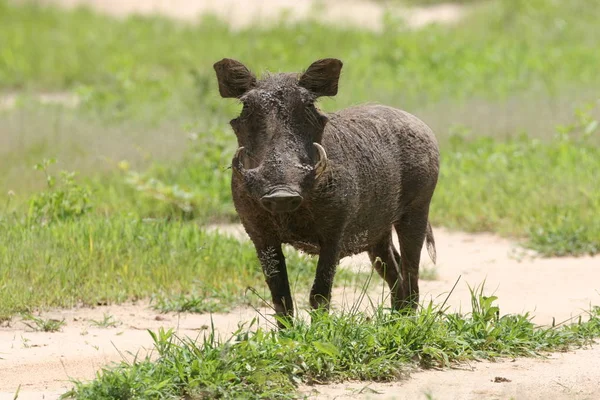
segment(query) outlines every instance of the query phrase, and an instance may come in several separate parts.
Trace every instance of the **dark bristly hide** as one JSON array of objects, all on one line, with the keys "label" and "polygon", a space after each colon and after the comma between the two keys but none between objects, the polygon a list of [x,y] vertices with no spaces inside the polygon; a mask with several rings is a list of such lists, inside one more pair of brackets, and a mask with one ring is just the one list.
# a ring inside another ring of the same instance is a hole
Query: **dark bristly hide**
[{"label": "dark bristly hide", "polygon": [[[427,125],[409,113],[383,105],[366,105],[353,107],[329,114],[322,113],[314,104],[320,96],[336,96],[342,61],[335,59],[316,60],[304,73],[271,74],[259,80],[239,61],[224,59],[214,64],[221,96],[238,98],[243,104],[242,114],[230,122],[240,145],[232,161],[232,191],[234,203],[242,223],[256,248],[277,314],[285,318],[293,316],[293,307],[282,244],[290,244],[300,250],[319,256],[315,279],[310,295],[310,307],[328,309],[336,266],[341,258],[366,251],[377,271],[390,286],[392,308],[415,307],[419,299],[418,276],[421,250],[425,241],[430,256],[435,263],[435,243],[428,217],[430,202],[438,179],[439,153],[435,137]],[[392,228],[398,233],[400,247],[399,252],[392,242]]]}]

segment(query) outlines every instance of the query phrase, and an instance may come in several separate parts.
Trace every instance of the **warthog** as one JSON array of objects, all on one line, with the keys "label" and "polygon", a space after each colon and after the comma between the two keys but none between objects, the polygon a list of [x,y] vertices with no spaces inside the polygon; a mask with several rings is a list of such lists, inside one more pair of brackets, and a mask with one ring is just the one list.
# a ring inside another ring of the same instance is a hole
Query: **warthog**
[{"label": "warthog", "polygon": [[[284,317],[279,324],[293,315],[293,305],[282,244],[288,244],[307,253],[319,256],[315,278],[309,297],[311,307],[328,309],[336,267],[341,258],[366,251],[377,271],[390,287],[392,308],[416,307],[419,297],[418,285],[420,254],[424,241],[434,264],[436,256],[434,239],[428,219],[429,206],[438,179],[439,153],[435,137],[427,125],[409,113],[382,105],[360,105],[327,115],[314,105],[319,96],[336,96],[342,61],[335,59],[316,60],[304,73],[268,74],[260,80],[241,63],[231,59],[224,59],[214,64],[221,97],[236,98],[244,104],[240,115],[231,121],[239,146],[232,160],[232,193],[235,206],[244,227],[255,246],[277,314]],[[392,241],[393,226],[399,236],[400,254]]]}]

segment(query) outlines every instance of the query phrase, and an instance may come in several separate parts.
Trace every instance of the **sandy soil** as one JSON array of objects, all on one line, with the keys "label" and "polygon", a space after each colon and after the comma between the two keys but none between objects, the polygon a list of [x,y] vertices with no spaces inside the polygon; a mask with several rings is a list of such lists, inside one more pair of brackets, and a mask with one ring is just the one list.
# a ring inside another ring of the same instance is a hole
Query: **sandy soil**
[{"label": "sandy soil", "polygon": [[[260,314],[248,307],[240,307],[227,314],[202,315],[180,314],[160,314],[142,302],[134,304],[56,311],[42,314],[46,318],[63,319],[67,322],[61,332],[51,333],[32,332],[17,317],[7,326],[0,328],[0,400],[12,399],[17,387],[21,385],[20,399],[53,399],[69,388],[69,379],[92,379],[97,370],[106,364],[147,354],[153,346],[147,329],[174,328],[180,336],[196,337],[203,334],[212,321],[218,332],[226,335],[236,330],[239,322],[248,321]],[[442,302],[460,275],[461,280],[447,302],[454,310],[470,311],[468,284],[476,285],[486,280],[487,293],[496,292],[502,313],[533,311],[539,324],[551,323],[553,318],[560,322],[589,309],[590,304],[600,304],[600,257],[541,259],[524,253],[510,241],[492,235],[459,233],[437,228],[435,232],[438,249],[437,281],[422,281],[421,287],[426,299],[433,298],[437,303]],[[437,399],[514,398],[521,399],[548,398],[591,399],[600,398],[600,346],[593,349],[552,355],[547,359],[504,360],[498,363],[474,362],[452,370],[415,372],[408,380],[392,384],[369,384],[362,382],[301,388],[307,396],[330,399],[337,398],[416,399],[431,394]],[[334,307],[340,308],[354,301],[355,291],[337,287],[334,296]],[[357,270],[370,268],[365,255],[344,259],[341,268]],[[95,327],[93,321],[102,320],[106,313],[119,322],[119,326],[111,328]],[[213,228],[244,240],[245,232],[236,225]],[[269,320],[260,316],[260,325],[271,328]],[[423,268],[431,268],[430,262],[424,252]],[[297,295],[297,301],[304,304],[307,296]],[[511,382],[492,382],[496,377],[505,378]],[[371,295],[378,298],[380,290],[375,288]],[[269,310],[262,308],[261,313],[268,316]]]},{"label": "sandy soil", "polygon": [[377,31],[382,30],[384,14],[404,19],[408,27],[417,28],[430,23],[452,23],[459,20],[464,12],[464,8],[453,4],[442,4],[428,7],[414,8],[399,7],[398,5],[390,6],[363,0],[330,0],[320,1],[304,0],[300,1],[290,0],[250,0],[246,1],[232,0],[144,0],[37,0],[43,3],[54,3],[69,8],[84,5],[113,16],[119,16],[131,14],[160,14],[187,21],[196,21],[199,15],[212,14],[226,21],[235,29],[243,28],[254,23],[264,24],[276,21],[283,15],[291,22],[309,18],[315,18],[321,21],[338,25],[356,26]]},{"label": "sandy soil", "polygon": [[429,398],[437,400],[465,400],[498,399],[535,400],[543,399],[562,400],[591,400],[600,398],[600,347],[597,348],[550,355],[547,359],[524,359],[502,360],[496,363],[476,362],[455,369],[442,371],[431,370],[414,373],[404,382],[382,384],[361,382],[323,386],[303,387],[301,391],[310,398],[333,399],[425,400]]}]

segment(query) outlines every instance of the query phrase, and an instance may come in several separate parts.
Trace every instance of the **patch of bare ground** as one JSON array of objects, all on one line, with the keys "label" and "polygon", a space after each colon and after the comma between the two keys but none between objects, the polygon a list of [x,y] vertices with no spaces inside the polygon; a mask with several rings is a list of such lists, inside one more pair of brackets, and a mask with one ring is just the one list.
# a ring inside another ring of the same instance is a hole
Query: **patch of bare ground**
[{"label": "patch of bare ground", "polygon": [[[459,5],[449,3],[423,7],[411,7],[401,6],[394,2],[387,5],[363,0],[336,1],[330,0],[326,1],[306,0],[301,1],[287,0],[263,0],[249,1],[227,0],[144,0],[37,0],[41,3],[56,4],[66,8],[73,8],[79,6],[86,6],[103,13],[117,17],[134,14],[147,15],[158,14],[186,21],[194,22],[202,15],[213,15],[227,22],[236,30],[255,24],[263,25],[277,22],[283,17],[289,22],[296,22],[310,18],[326,23],[352,27],[357,27],[379,31],[383,28],[383,22],[386,15],[403,19],[409,28],[418,28],[431,23],[454,23],[462,18],[465,8]],[[14,0],[22,2],[30,0]]]},{"label": "patch of bare ground", "polygon": [[[58,105],[69,108],[75,108],[80,104],[80,100],[76,94],[68,92],[49,92],[45,93],[38,93],[30,96],[35,101],[45,105]],[[19,104],[21,93],[0,93],[0,111],[14,109]]]},{"label": "patch of bare ground", "polygon": [[[17,317],[0,329],[0,400],[12,399],[18,387],[21,386],[19,399],[54,399],[71,388],[70,379],[92,379],[97,371],[108,364],[125,360],[129,361],[152,354],[152,342],[147,330],[174,329],[180,337],[201,338],[213,324],[218,333],[229,334],[236,330],[239,322],[252,320],[256,313],[252,308],[238,308],[226,314],[163,314],[153,310],[147,302],[132,304],[63,310],[58,310],[41,314],[44,319],[64,320],[65,324],[59,332],[34,332]],[[108,327],[99,326],[103,320],[109,317],[112,324]]]},{"label": "patch of bare ground", "polygon": [[[97,370],[109,363],[146,355],[153,347],[147,329],[174,328],[180,336],[202,337],[212,324],[218,333],[226,336],[236,330],[240,322],[247,322],[258,316],[261,326],[271,329],[270,309],[263,307],[257,310],[247,307],[240,307],[227,314],[162,314],[152,309],[146,301],[134,304],[55,311],[41,314],[45,318],[64,319],[66,324],[59,333],[32,332],[17,317],[7,326],[0,328],[0,400],[12,399],[17,388],[21,386],[20,399],[54,399],[69,388],[69,379],[92,379]],[[564,321],[588,309],[591,304],[600,304],[600,257],[545,259],[523,253],[513,242],[488,234],[466,234],[435,228],[438,252],[437,280],[420,282],[425,301],[432,299],[439,304],[443,301],[460,275],[461,280],[448,300],[451,309],[470,311],[470,296],[467,284],[474,286],[486,280],[487,293],[496,292],[502,314],[532,311],[540,325]],[[425,399],[428,393],[435,399],[522,398],[593,399],[600,398],[600,348],[551,355],[545,359],[502,360],[498,363],[474,362],[444,371],[430,370],[412,374],[408,380],[387,384],[361,382],[301,388],[305,395],[321,398]],[[339,309],[355,303],[359,290],[353,288],[336,288],[332,304]],[[365,255],[343,259],[341,268],[369,271],[369,262]],[[239,225],[212,226],[212,228],[246,241],[246,234]],[[378,284],[369,294],[375,302],[381,302],[388,292]],[[101,321],[106,316],[111,316],[118,326],[106,328],[99,327],[93,321]],[[300,309],[306,307],[306,295],[295,294]],[[425,252],[422,267],[431,267]],[[257,282],[256,287],[263,291],[263,282]]]},{"label": "patch of bare ground", "polygon": [[405,381],[390,383],[356,382],[317,386],[303,386],[300,391],[310,399],[338,400],[349,399],[406,400],[465,400],[498,399],[535,400],[543,399],[562,400],[591,400],[600,398],[600,346],[589,349],[550,354],[547,358],[532,358],[504,359],[497,362],[474,362],[447,370],[423,370],[413,374]]}]

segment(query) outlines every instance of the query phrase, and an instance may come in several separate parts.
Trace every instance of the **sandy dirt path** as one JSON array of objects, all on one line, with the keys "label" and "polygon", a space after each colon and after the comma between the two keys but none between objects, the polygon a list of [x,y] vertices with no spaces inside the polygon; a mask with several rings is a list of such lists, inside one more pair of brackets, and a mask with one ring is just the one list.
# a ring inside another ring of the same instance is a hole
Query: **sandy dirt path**
[{"label": "sandy dirt path", "polygon": [[[42,3],[58,4],[67,8],[84,5],[100,12],[115,16],[134,14],[160,14],[186,21],[197,22],[199,15],[211,14],[227,22],[236,30],[254,24],[264,25],[277,21],[283,16],[290,22],[313,18],[323,22],[352,27],[358,27],[379,31],[383,28],[384,15],[402,18],[409,28],[418,28],[431,23],[454,23],[464,15],[464,7],[453,4],[442,4],[426,7],[402,7],[397,4],[386,6],[380,3],[362,0],[327,0],[323,1],[303,0],[249,0],[245,1],[233,0],[118,0],[37,0]],[[22,2],[31,0],[12,0]]]},{"label": "sandy dirt path", "polygon": [[[271,324],[250,307],[240,307],[227,314],[202,315],[182,314],[161,314],[152,310],[146,302],[134,304],[56,311],[42,314],[44,318],[64,319],[67,323],[61,332],[49,333],[33,332],[16,318],[7,326],[0,328],[0,400],[12,399],[17,387],[21,385],[20,399],[54,399],[70,387],[69,379],[92,379],[97,370],[109,363],[148,354],[152,347],[151,338],[145,329],[173,328],[182,336],[196,337],[203,335],[212,320],[218,332],[227,335],[236,330],[239,323],[259,316],[261,326],[271,328]],[[600,257],[542,259],[526,255],[512,242],[492,235],[459,233],[437,228],[435,232],[438,249],[437,281],[422,281],[421,288],[425,298],[441,303],[460,275],[461,280],[448,302],[452,309],[470,311],[468,284],[477,285],[486,280],[487,293],[496,292],[502,314],[533,311],[539,324],[550,324],[553,318],[560,322],[589,309],[590,304],[600,304]],[[416,372],[408,380],[392,384],[368,384],[364,382],[301,388],[306,395],[321,398],[354,398],[409,399],[424,398],[428,392],[438,399],[513,398],[520,399],[551,398],[600,399],[600,347],[592,349],[553,355],[548,359],[521,359],[496,363],[476,362],[452,370]],[[337,288],[334,294],[334,308],[345,307],[355,299],[355,289]],[[363,255],[342,260],[342,267],[354,270],[369,269],[368,259]],[[92,322],[102,320],[105,314],[120,322],[116,328],[98,328]],[[238,225],[213,228],[244,240],[245,234]],[[511,382],[493,383],[495,377],[507,378]],[[424,252],[423,268],[432,267]],[[297,302],[306,305],[306,296],[298,295]],[[381,297],[379,287],[371,293],[374,298]],[[261,313],[268,315],[270,310],[262,307]],[[261,288],[262,281],[255,286]]]},{"label": "sandy dirt path", "polygon": [[302,392],[310,398],[332,400],[352,399],[397,400],[470,400],[493,399],[538,400],[542,399],[555,400],[600,400],[600,346],[595,348],[551,355],[545,359],[525,359],[501,360],[497,363],[477,362],[463,365],[454,369],[441,371],[430,370],[413,373],[407,381],[391,383],[369,383],[361,382],[309,387],[303,387]]}]

